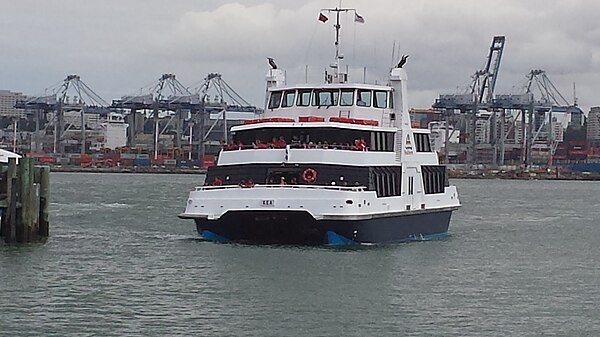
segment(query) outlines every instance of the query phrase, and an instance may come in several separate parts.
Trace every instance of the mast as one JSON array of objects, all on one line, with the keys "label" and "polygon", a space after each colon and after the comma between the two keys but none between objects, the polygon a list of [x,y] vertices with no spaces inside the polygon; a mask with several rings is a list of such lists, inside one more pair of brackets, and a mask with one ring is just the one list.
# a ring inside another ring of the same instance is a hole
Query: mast
[{"label": "mast", "polygon": [[339,42],[339,33],[341,26],[339,22],[340,16],[340,11],[339,9],[338,11],[336,7],[336,25],[335,23],[334,27],[336,31],[335,44],[336,52],[335,56],[336,62],[336,73],[339,71],[340,67],[340,63]]},{"label": "mast", "polygon": [[347,82],[347,73],[341,71],[341,61],[344,57],[340,50],[340,39],[339,41],[341,27],[340,20],[340,13],[344,12],[345,13],[352,12],[356,15],[356,10],[352,8],[337,8],[331,8],[321,9],[321,12],[335,13],[336,19],[334,26],[335,30],[335,40],[334,44],[335,48],[335,61],[330,66],[333,70],[333,76],[326,73],[326,81],[329,83],[335,82],[336,83],[343,83]]}]

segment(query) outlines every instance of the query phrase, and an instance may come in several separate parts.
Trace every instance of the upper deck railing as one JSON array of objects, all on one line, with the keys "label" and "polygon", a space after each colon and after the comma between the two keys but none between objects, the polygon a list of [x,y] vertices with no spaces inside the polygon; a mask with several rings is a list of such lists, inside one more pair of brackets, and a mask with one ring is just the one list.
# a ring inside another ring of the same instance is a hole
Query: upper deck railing
[{"label": "upper deck railing", "polygon": [[334,191],[357,192],[364,192],[367,188],[364,186],[342,186],[320,185],[291,185],[269,184],[257,184],[250,186],[233,185],[211,186],[199,186],[195,187],[195,191],[216,190],[244,189],[250,188],[257,189],[289,189],[312,190],[327,190]]}]

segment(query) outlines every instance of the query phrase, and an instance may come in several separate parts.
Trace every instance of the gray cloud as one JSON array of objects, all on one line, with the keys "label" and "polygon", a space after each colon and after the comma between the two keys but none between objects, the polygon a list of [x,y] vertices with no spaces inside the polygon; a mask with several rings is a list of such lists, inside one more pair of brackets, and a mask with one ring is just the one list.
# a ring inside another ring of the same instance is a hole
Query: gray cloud
[{"label": "gray cloud", "polygon": [[[290,83],[304,81],[306,65],[309,70],[309,81],[321,81],[323,70],[332,59],[332,20],[324,24],[317,21],[318,10],[328,5],[335,6],[338,1],[241,1],[237,2],[178,0],[79,1],[71,0],[38,1],[22,0],[3,3],[0,18],[0,87],[35,94],[71,73],[77,73],[106,100],[130,93],[155,80],[163,73],[174,72],[185,85],[199,82],[209,72],[219,72],[243,96],[255,104],[262,105],[267,56],[273,56],[287,72]],[[595,17],[600,10],[600,3],[578,0],[565,1],[473,0],[452,1],[442,0],[405,1],[383,0],[347,0],[343,5],[356,8],[366,20],[366,24],[355,24],[352,17],[342,19],[342,35],[343,51],[357,79],[362,81],[362,67],[367,66],[367,81],[384,81],[391,62],[392,44],[397,43],[402,53],[411,54],[407,67],[410,76],[411,106],[427,108],[440,93],[457,92],[468,84],[471,74],[483,66],[493,35],[506,35],[507,39],[498,85],[498,92],[510,92],[532,68],[543,68],[566,97],[571,97],[573,82],[577,83],[579,102],[584,109],[600,103],[594,96],[599,91],[600,59],[600,30]]]}]

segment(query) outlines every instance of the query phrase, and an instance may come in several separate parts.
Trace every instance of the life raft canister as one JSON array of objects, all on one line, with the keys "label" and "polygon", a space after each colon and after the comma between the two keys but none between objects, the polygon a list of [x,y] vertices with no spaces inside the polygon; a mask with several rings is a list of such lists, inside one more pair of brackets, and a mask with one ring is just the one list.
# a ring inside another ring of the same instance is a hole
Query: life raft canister
[{"label": "life raft canister", "polygon": [[312,183],[316,181],[317,175],[317,171],[311,168],[308,168],[303,171],[302,176],[303,180],[307,183]]}]

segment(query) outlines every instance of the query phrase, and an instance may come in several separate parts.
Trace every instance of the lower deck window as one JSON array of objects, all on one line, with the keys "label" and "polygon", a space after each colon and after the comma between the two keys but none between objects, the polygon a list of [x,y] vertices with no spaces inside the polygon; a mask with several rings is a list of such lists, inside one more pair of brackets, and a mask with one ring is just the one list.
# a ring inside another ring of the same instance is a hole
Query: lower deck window
[{"label": "lower deck window", "polygon": [[445,187],[449,186],[447,175],[446,167],[442,165],[437,166],[422,166],[422,174],[424,190],[425,194],[429,194],[444,193]]},{"label": "lower deck window", "polygon": [[393,167],[372,167],[370,170],[371,179],[370,189],[376,191],[378,197],[382,197],[397,196],[401,195],[401,166],[395,166]]}]

